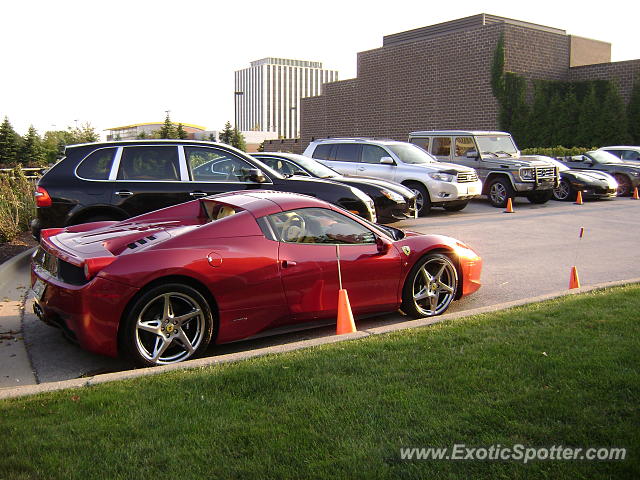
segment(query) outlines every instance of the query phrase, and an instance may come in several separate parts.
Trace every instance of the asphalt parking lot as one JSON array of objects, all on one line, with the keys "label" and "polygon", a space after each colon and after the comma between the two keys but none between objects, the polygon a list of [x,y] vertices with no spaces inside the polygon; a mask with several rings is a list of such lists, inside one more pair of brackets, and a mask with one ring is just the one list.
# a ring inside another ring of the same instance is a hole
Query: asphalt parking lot
[{"label": "asphalt parking lot", "polygon": [[[525,199],[517,199],[514,205],[515,213],[509,214],[490,206],[486,200],[473,201],[463,212],[448,212],[434,208],[430,216],[397,223],[397,227],[421,232],[449,235],[463,241],[480,253],[484,260],[483,287],[473,295],[453,304],[449,311],[460,311],[528,298],[567,289],[571,266],[577,266],[582,286],[638,277],[640,224],[640,202],[627,198],[617,198],[610,200],[586,202],[583,206],[552,201],[544,205],[532,205]],[[91,354],[66,341],[59,331],[43,324],[32,313],[32,303],[28,298],[23,319],[23,335],[38,383],[63,380],[130,368],[125,362]],[[209,351],[210,355],[247,350],[334,334],[334,327],[329,326],[301,332],[213,347]],[[358,328],[363,329],[404,321],[401,315],[395,313],[357,321]],[[28,271],[26,267],[16,277],[17,292],[23,291],[28,282]],[[585,228],[584,238],[579,238],[580,228]],[[0,375],[7,375],[0,365]]]}]

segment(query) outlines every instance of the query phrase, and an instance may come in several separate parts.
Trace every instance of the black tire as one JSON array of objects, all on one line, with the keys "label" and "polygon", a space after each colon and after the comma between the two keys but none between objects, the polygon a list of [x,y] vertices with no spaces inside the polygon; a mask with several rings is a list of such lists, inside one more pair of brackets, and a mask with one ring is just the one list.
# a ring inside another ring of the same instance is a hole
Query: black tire
[{"label": "black tire", "polygon": [[573,187],[571,186],[570,182],[564,179],[561,179],[558,187],[553,190],[553,199],[560,201],[571,201],[575,200],[577,194]]},{"label": "black tire", "polygon": [[416,195],[416,207],[418,211],[418,216],[423,217],[428,215],[431,209],[431,203],[429,194],[426,188],[422,184],[416,183],[410,183],[405,185],[412,190]]},{"label": "black tire", "polygon": [[423,257],[414,265],[406,279],[403,288],[401,309],[406,314],[414,318],[420,318],[438,315],[444,313],[455,298],[459,282],[457,269],[451,258],[446,255],[438,253],[431,253]]},{"label": "black tire", "polygon": [[491,205],[497,208],[502,208],[506,207],[508,199],[516,195],[509,179],[504,177],[499,177],[492,180],[487,187],[487,194]]},{"label": "black tire", "polygon": [[543,204],[548,202],[552,198],[553,194],[553,190],[546,190],[542,191],[531,192],[527,195],[527,199],[534,204]]},{"label": "black tire", "polygon": [[444,208],[446,211],[455,212],[463,210],[468,204],[470,202],[466,201],[461,201],[463,202],[451,202],[444,205]]},{"label": "black tire", "polygon": [[119,334],[120,348],[124,355],[138,366],[145,367],[176,363],[199,356],[205,351],[213,335],[214,323],[212,312],[209,303],[199,291],[187,285],[178,283],[171,283],[151,288],[138,297],[125,314]]},{"label": "black tire", "polygon": [[617,196],[622,197],[630,196],[632,193],[631,181],[627,175],[617,173],[613,175],[618,183]]}]

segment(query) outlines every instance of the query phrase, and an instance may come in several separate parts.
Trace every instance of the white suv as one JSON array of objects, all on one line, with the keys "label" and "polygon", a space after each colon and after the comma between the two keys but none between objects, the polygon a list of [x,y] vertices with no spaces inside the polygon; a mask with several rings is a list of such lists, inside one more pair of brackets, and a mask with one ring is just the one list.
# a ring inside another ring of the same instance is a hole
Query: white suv
[{"label": "white suv", "polygon": [[416,192],[416,206],[421,217],[427,215],[433,206],[443,207],[450,211],[462,210],[471,198],[479,197],[482,190],[482,184],[473,168],[440,162],[421,148],[406,142],[360,138],[330,138],[311,142],[303,154],[315,159],[346,175],[354,175],[381,178],[403,184]]}]

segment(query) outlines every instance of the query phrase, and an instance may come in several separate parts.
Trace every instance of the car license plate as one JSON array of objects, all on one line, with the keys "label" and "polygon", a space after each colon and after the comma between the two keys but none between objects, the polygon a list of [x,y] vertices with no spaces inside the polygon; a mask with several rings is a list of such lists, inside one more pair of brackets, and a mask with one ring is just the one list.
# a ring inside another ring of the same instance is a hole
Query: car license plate
[{"label": "car license plate", "polygon": [[468,187],[468,194],[473,195],[479,194],[479,190],[477,186],[475,185]]},{"label": "car license plate", "polygon": [[34,293],[35,297],[39,300],[41,299],[43,295],[46,288],[46,284],[41,280],[40,279],[36,279],[31,289]]}]

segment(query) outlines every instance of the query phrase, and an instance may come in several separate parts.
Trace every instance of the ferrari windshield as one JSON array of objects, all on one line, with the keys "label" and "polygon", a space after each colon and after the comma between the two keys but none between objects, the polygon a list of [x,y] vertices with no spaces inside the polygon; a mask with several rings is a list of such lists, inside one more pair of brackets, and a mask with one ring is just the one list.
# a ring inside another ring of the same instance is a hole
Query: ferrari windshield
[{"label": "ferrari windshield", "polygon": [[391,151],[401,159],[403,163],[410,164],[425,164],[438,162],[437,160],[424,150],[416,145],[410,144],[394,144],[386,145]]},{"label": "ferrari windshield", "polygon": [[480,135],[475,137],[481,154],[505,154],[514,155],[518,153],[517,149],[512,139],[509,135]]}]

